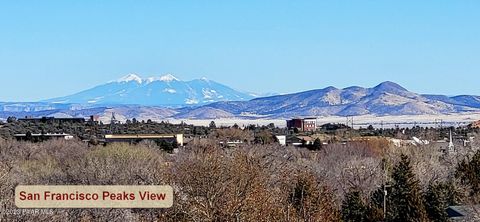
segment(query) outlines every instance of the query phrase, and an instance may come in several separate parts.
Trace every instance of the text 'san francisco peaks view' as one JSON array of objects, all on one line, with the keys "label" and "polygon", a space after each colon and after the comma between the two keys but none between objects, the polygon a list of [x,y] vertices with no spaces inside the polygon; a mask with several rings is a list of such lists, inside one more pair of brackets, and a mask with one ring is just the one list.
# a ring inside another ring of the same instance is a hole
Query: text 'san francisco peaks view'
[{"label": "text 'san francisco peaks view'", "polygon": [[330,1],[175,1],[137,2],[120,0],[113,2],[87,1],[0,2],[0,221],[328,221],[367,222],[480,221],[480,53],[480,1],[362,1],[352,2]]}]

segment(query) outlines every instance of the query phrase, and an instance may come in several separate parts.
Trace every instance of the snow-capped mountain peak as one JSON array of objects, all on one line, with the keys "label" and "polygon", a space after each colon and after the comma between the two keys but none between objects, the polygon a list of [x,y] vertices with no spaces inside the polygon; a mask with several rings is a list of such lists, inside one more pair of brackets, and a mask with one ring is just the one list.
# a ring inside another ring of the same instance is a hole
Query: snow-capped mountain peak
[{"label": "snow-capped mountain peak", "polygon": [[159,77],[150,77],[146,78],[144,82],[149,83],[156,81],[168,82],[177,81],[181,81],[178,78],[171,74],[167,74]]},{"label": "snow-capped mountain peak", "polygon": [[[207,104],[220,101],[235,101],[252,99],[253,97],[249,95],[213,81],[205,81],[197,79],[189,81],[184,81],[180,80],[171,74],[146,78],[143,79],[137,75],[133,74],[129,74],[115,81],[94,87],[75,94],[63,97],[51,99],[45,101],[55,102],[87,104],[126,104],[149,105],[180,105]],[[125,84],[127,83],[135,83],[133,84]]]},{"label": "snow-capped mountain peak", "polygon": [[147,83],[150,83],[156,81],[160,80],[159,79],[159,77],[149,77],[145,79],[146,84]]},{"label": "snow-capped mountain peak", "polygon": [[167,74],[159,77],[151,77],[145,78],[145,79],[135,74],[129,74],[120,78],[115,81],[111,81],[113,82],[122,83],[134,81],[140,84],[144,83],[147,84],[156,81],[170,82],[175,81],[180,81],[178,78],[171,74]]},{"label": "snow-capped mountain peak", "polygon": [[160,81],[170,82],[173,81],[178,81],[180,80],[171,74],[167,74],[165,75],[164,75],[160,77],[159,78]]},{"label": "snow-capped mountain peak", "polygon": [[127,75],[122,77],[115,82],[126,82],[135,81],[139,83],[142,83],[142,78],[135,74],[129,74]]}]

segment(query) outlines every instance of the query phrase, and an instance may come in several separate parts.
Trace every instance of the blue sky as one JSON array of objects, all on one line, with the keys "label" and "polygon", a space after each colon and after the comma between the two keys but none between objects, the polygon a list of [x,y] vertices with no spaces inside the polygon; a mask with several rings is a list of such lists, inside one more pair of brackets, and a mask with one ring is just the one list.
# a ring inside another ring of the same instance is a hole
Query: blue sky
[{"label": "blue sky", "polygon": [[293,92],[330,86],[345,87],[353,85],[372,86],[386,80],[395,81],[410,90],[422,93],[455,94],[480,94],[479,80],[480,56],[480,1],[470,0],[449,1],[443,0],[403,1],[344,1],[340,0],[320,1],[260,1],[256,0],[228,1],[96,1],[4,1],[0,2],[0,101],[31,101],[70,94],[118,78],[129,73],[136,73],[144,77],[172,73],[181,79],[187,80],[204,76],[238,89],[259,92]]}]

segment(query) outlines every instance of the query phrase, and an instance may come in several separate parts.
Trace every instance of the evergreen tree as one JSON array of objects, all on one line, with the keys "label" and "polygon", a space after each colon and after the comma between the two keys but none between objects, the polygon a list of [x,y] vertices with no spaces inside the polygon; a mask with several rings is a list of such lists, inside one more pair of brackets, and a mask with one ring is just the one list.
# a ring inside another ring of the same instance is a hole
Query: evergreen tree
[{"label": "evergreen tree", "polygon": [[425,195],[425,207],[427,214],[428,218],[432,221],[437,222],[444,222],[448,221],[448,216],[446,212],[446,208],[448,207],[448,194],[449,190],[446,184],[442,183],[436,183],[434,184],[429,184],[427,191]]},{"label": "evergreen tree", "polygon": [[383,188],[379,188],[371,194],[370,200],[368,206],[367,205],[366,221],[382,221],[384,218],[383,209],[383,205],[384,193]]},{"label": "evergreen tree", "polygon": [[213,121],[211,121],[209,125],[209,128],[216,128],[216,123]]},{"label": "evergreen tree", "polygon": [[307,145],[307,141],[304,139],[301,140],[301,145],[302,147],[306,147]]},{"label": "evergreen tree", "polygon": [[425,210],[422,199],[421,191],[418,180],[413,172],[410,162],[410,159],[402,153],[400,162],[394,167],[392,175],[393,182],[391,195],[389,196],[389,200],[387,218],[390,221],[396,222],[425,221]]},{"label": "evergreen tree", "polygon": [[31,132],[29,130],[26,134],[26,139],[27,141],[31,141],[32,142],[33,141],[33,137]]},{"label": "evergreen tree", "polygon": [[16,117],[12,116],[9,116],[7,119],[7,123],[11,123],[16,122],[17,118],[16,120]]},{"label": "evergreen tree", "polygon": [[460,179],[463,184],[468,185],[471,187],[472,191],[472,195],[476,195],[480,193],[480,174],[477,172],[480,172],[480,151],[478,151],[474,154],[473,158],[468,161],[467,160],[463,160],[457,167],[456,173],[456,177]]},{"label": "evergreen tree", "polygon": [[312,146],[312,150],[320,150],[322,148],[322,144],[319,138],[316,138],[314,141],[313,145]]},{"label": "evergreen tree", "polygon": [[366,128],[370,131],[374,131],[375,130],[373,126],[371,125],[370,125]]},{"label": "evergreen tree", "polygon": [[298,134],[299,132],[298,128],[294,128],[293,130],[295,134]]},{"label": "evergreen tree", "polygon": [[345,198],[342,203],[342,208],[341,213],[342,221],[347,222],[361,222],[366,221],[367,209],[362,199],[361,200],[361,195],[360,191],[356,190],[352,190],[345,195]]},{"label": "evergreen tree", "polygon": [[298,216],[299,221],[339,221],[340,217],[339,212],[334,200],[334,192],[326,186],[322,185],[320,179],[311,172],[302,172],[297,176],[296,183],[289,198],[289,202]]},{"label": "evergreen tree", "polygon": [[263,130],[257,133],[256,134],[254,139],[254,143],[259,144],[270,144],[276,142],[278,142],[276,137],[272,133],[267,130]]}]

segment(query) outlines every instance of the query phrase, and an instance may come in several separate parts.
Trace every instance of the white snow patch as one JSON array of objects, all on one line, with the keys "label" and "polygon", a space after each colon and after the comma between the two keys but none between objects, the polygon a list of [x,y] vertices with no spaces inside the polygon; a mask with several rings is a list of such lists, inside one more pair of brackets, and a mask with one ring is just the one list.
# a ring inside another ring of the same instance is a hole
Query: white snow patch
[{"label": "white snow patch", "polygon": [[87,101],[87,103],[96,103],[100,100],[104,98],[105,97],[101,96],[99,97],[94,98],[91,100]]},{"label": "white snow patch", "polygon": [[205,99],[210,99],[216,96],[218,96],[216,91],[211,89],[207,89],[203,88],[202,91],[203,95]]},{"label": "white snow patch", "polygon": [[142,83],[142,78],[135,74],[129,74],[121,78],[116,81],[117,82],[121,83],[122,82],[126,82],[135,81],[139,83]]},{"label": "white snow patch", "polygon": [[68,100],[64,100],[62,101],[57,101],[51,102],[54,104],[68,103],[70,101]]},{"label": "white snow patch", "polygon": [[194,99],[186,99],[185,102],[187,104],[198,104],[198,100]]},{"label": "white snow patch", "polygon": [[171,74],[167,74],[162,76],[158,79],[161,81],[169,82],[174,81],[178,81],[180,80]]},{"label": "white snow patch", "polygon": [[157,77],[148,77],[145,81],[146,83],[150,83],[156,81],[157,81],[161,78]]},{"label": "white snow patch", "polygon": [[178,81],[180,80],[171,74],[167,74],[159,77],[149,77],[145,79],[143,79],[137,75],[135,74],[129,74],[115,81],[120,83],[125,82],[135,81],[141,84],[142,83],[150,83],[156,81],[160,81],[169,82],[174,81]]},{"label": "white snow patch", "polygon": [[167,74],[159,77],[149,77],[145,79],[146,84],[147,83],[150,83],[156,81],[170,82],[173,81],[180,81],[180,80],[171,74]]},{"label": "white snow patch", "polygon": [[203,77],[201,78],[199,79],[205,81],[210,81],[205,77]]},{"label": "white snow patch", "polygon": [[177,91],[175,89],[169,88],[167,88],[163,90],[163,92],[172,93],[170,94],[175,94]]}]

